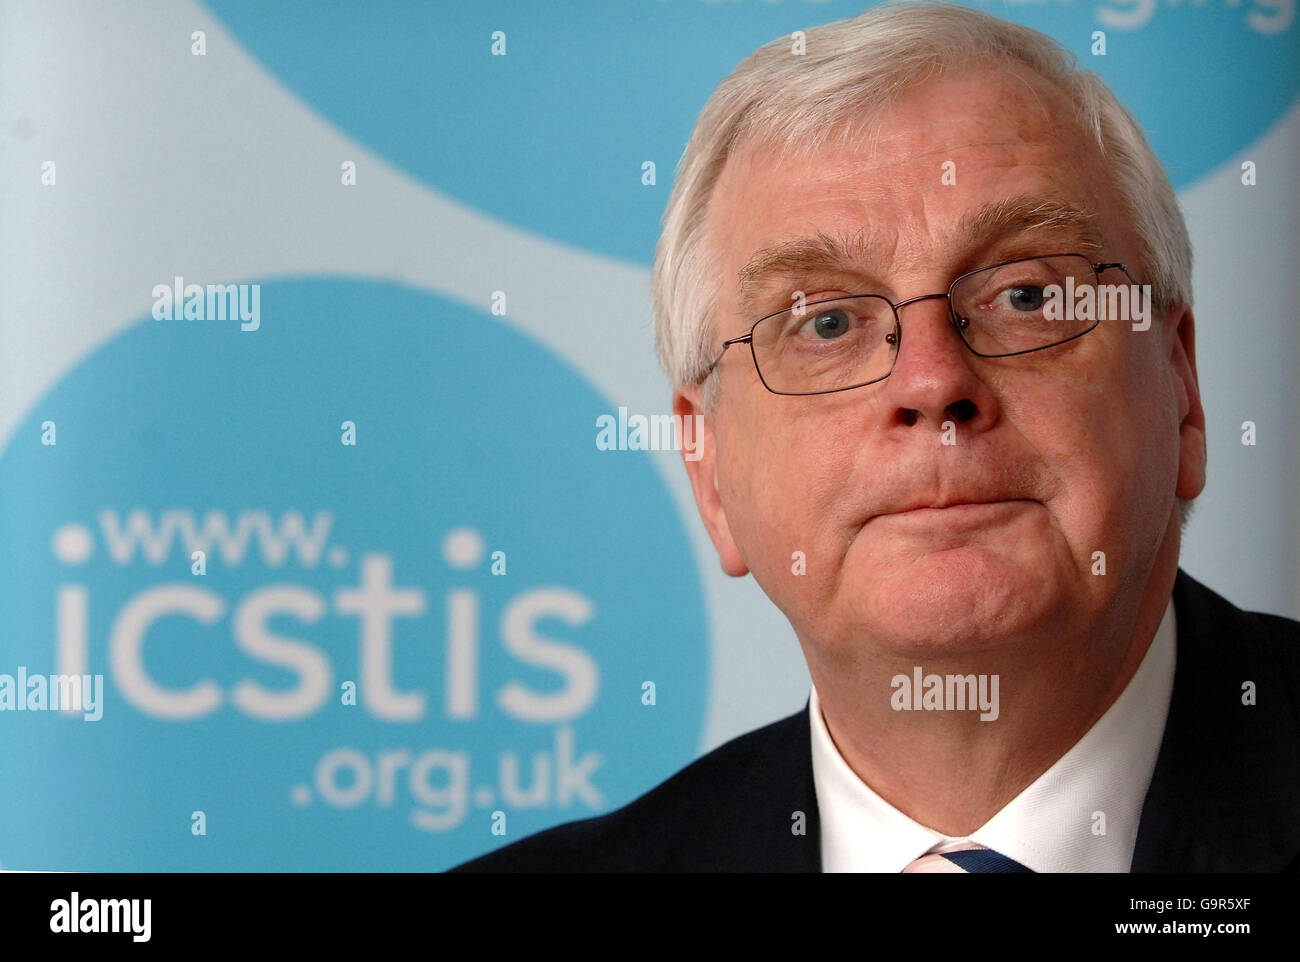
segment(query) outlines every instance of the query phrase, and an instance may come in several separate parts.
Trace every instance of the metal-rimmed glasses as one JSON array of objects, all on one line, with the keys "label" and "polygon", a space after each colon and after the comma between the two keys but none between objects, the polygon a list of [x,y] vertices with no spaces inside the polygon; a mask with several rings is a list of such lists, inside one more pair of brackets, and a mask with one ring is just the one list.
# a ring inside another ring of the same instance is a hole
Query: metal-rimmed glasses
[{"label": "metal-rimmed glasses", "polygon": [[896,303],[879,294],[848,295],[799,304],[762,317],[745,334],[723,342],[721,351],[700,380],[702,384],[714,371],[730,346],[748,342],[760,380],[768,391],[781,395],[813,395],[849,390],[881,381],[891,374],[901,346],[900,309],[910,304],[933,299],[948,300],[950,321],[968,350],[980,357],[1006,357],[1047,349],[1081,337],[1097,326],[1101,312],[1074,309],[1088,300],[1089,287],[1093,305],[1102,293],[1101,274],[1110,268],[1122,271],[1134,283],[1125,263],[1093,261],[1083,254],[1067,253],[1020,258],[965,273],[954,279],[947,292],[921,295]]}]

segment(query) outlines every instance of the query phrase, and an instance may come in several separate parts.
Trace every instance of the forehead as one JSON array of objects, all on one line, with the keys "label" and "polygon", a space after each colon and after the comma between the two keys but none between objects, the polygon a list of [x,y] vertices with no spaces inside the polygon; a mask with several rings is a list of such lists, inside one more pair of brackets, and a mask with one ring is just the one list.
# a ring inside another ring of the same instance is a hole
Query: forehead
[{"label": "forehead", "polygon": [[[1069,100],[1046,81],[1021,67],[971,67],[920,83],[892,105],[869,115],[873,125],[851,141],[804,157],[783,158],[773,146],[751,146],[730,157],[715,188],[708,214],[708,236],[724,273],[723,302],[735,311],[764,277],[753,274],[758,267],[780,275],[784,245],[796,247],[817,233],[848,242],[831,246],[852,253],[851,267],[867,281],[924,265],[938,272],[970,268],[1016,242],[1051,244],[1053,237],[1085,254],[1088,239],[1117,241],[1117,195],[1099,148],[1078,123]],[[1025,208],[1041,210],[1039,237],[1015,235],[1034,232]],[[800,287],[792,275],[786,290]]]}]

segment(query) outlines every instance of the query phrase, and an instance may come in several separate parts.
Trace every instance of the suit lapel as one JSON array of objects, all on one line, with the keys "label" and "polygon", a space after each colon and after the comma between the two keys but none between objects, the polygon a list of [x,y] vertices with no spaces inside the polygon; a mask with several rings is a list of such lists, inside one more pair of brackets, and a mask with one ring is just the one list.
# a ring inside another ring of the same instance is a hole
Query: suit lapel
[{"label": "suit lapel", "polygon": [[[1175,681],[1165,731],[1140,821],[1132,871],[1274,872],[1296,867],[1300,851],[1300,731],[1287,687],[1294,670],[1287,668],[1279,629],[1284,622],[1269,623],[1270,616],[1247,614],[1179,569],[1173,592],[1177,625]],[[1257,687],[1257,705],[1242,705],[1243,683],[1250,681]]]},{"label": "suit lapel", "polygon": [[[714,829],[696,854],[703,859],[703,868],[748,872],[821,872],[820,827],[812,767],[809,715],[807,703],[803,710],[770,726],[759,751],[747,764],[732,772],[727,789],[729,803],[718,802],[728,825]],[[799,825],[797,813],[802,813],[802,834],[795,834]]]}]

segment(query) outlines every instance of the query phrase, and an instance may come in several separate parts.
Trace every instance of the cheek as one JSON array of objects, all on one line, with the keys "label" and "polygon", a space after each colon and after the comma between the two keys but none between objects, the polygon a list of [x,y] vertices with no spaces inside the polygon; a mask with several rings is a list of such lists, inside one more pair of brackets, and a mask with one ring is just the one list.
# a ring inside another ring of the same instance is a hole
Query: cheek
[{"label": "cheek", "polygon": [[1161,354],[1162,342],[1154,326],[1150,332],[1134,333],[1130,337],[1143,339],[1143,351],[1137,352],[1130,371],[1130,390],[1134,400],[1138,458],[1135,483],[1139,488],[1133,492],[1135,502],[1154,525],[1163,530],[1162,513],[1172,507],[1180,457],[1179,438],[1178,387],[1171,365]]},{"label": "cheek", "polygon": [[[802,551],[810,568],[819,567],[833,555],[853,506],[864,504],[862,491],[854,498],[846,488],[863,476],[856,461],[864,451],[863,438],[852,430],[853,422],[831,417],[790,417],[790,412],[763,410],[726,438],[725,461],[719,472],[719,487],[732,537],[759,584],[780,594],[791,573],[794,552]],[[814,579],[797,579],[805,586]]]},{"label": "cheek", "polygon": [[1058,523],[1079,551],[1107,550],[1108,554],[1125,550],[1158,512],[1162,478],[1174,464],[1160,439],[1169,435],[1167,381],[1156,375],[1148,345],[1134,344],[1118,338],[1083,363],[1071,366],[1069,375],[1053,378],[1047,390],[1035,390],[1012,416],[1028,427],[1026,433],[1054,474],[1055,496],[1052,508]]}]

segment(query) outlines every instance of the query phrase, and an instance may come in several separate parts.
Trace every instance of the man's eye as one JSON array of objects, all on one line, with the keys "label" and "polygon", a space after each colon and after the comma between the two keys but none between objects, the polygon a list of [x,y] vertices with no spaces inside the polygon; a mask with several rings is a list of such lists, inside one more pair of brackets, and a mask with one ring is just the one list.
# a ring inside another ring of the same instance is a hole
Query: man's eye
[{"label": "man's eye", "polygon": [[845,311],[838,309],[820,312],[809,319],[803,326],[803,332],[806,336],[824,340],[834,339],[843,336],[851,327],[851,320]]},{"label": "man's eye", "polygon": [[1044,288],[1039,285],[1016,285],[1005,290],[1008,304],[1013,310],[1027,312],[1036,311],[1041,308],[1044,300]]}]

